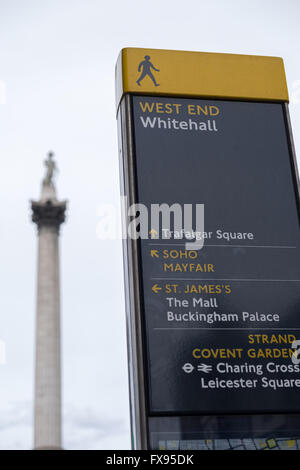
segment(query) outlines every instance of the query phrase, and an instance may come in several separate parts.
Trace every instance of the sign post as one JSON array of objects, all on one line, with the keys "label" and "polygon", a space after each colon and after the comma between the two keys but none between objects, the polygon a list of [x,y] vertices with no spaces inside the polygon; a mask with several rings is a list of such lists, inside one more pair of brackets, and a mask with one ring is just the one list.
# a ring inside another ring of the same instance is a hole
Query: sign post
[{"label": "sign post", "polygon": [[300,335],[300,245],[298,176],[288,111],[288,96],[282,58],[128,48],[122,50],[118,60],[116,85],[121,184],[125,234],[124,257],[132,434],[134,449],[300,449],[300,367],[297,352]]}]

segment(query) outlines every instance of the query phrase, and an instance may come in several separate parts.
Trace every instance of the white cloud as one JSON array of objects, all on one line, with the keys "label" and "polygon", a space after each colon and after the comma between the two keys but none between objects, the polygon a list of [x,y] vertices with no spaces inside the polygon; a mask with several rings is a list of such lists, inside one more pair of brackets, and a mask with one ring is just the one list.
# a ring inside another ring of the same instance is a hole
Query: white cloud
[{"label": "white cloud", "polygon": [[68,406],[64,415],[64,447],[67,449],[79,449],[83,450],[92,449],[100,449],[113,448],[112,443],[118,448],[122,448],[128,440],[128,433],[127,424],[124,420],[114,417],[91,408],[79,408],[72,406]]},{"label": "white cloud", "polygon": [[6,85],[6,83],[2,80],[0,80],[0,105],[6,104],[7,100]]},{"label": "white cloud", "polygon": [[30,402],[24,401],[13,403],[7,406],[3,403],[1,403],[0,412],[1,417],[0,424],[0,450],[14,450],[31,449],[33,440],[32,437],[32,407]]}]

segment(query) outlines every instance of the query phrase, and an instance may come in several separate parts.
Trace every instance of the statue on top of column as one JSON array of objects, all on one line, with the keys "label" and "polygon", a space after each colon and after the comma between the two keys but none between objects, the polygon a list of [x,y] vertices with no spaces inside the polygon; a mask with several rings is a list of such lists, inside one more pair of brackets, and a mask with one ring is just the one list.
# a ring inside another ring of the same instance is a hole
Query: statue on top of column
[{"label": "statue on top of column", "polygon": [[56,164],[54,160],[53,159],[54,153],[50,151],[47,156],[49,157],[44,161],[47,171],[46,169],[46,174],[43,180],[43,185],[48,186],[53,186],[53,180],[54,174],[57,170]]}]

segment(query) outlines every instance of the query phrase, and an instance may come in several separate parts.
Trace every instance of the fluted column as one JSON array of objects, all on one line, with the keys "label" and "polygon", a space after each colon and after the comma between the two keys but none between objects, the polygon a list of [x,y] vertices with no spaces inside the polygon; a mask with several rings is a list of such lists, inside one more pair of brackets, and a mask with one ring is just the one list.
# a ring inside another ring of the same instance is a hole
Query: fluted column
[{"label": "fluted column", "polygon": [[64,222],[65,217],[66,201],[57,201],[54,186],[44,185],[41,200],[32,202],[32,220],[38,225],[38,268],[36,322],[36,358],[35,381],[34,438],[34,449],[58,449],[62,448],[61,425],[61,376],[60,293],[59,268],[59,225]]}]

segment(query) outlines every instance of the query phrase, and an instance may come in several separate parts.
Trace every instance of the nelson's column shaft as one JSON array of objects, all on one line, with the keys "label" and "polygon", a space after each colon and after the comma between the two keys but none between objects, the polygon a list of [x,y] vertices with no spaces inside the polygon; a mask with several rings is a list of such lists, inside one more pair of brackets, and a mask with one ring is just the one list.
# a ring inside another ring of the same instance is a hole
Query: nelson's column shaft
[{"label": "nelson's column shaft", "polygon": [[34,433],[34,449],[62,449],[61,426],[61,369],[60,336],[60,294],[59,271],[59,228],[65,219],[66,201],[57,201],[53,178],[56,167],[52,153],[49,151],[48,158],[45,162],[47,170],[42,183],[42,191],[40,200],[31,202],[32,214],[32,221],[38,225],[38,263],[37,296],[36,327],[36,353],[35,386]]}]

